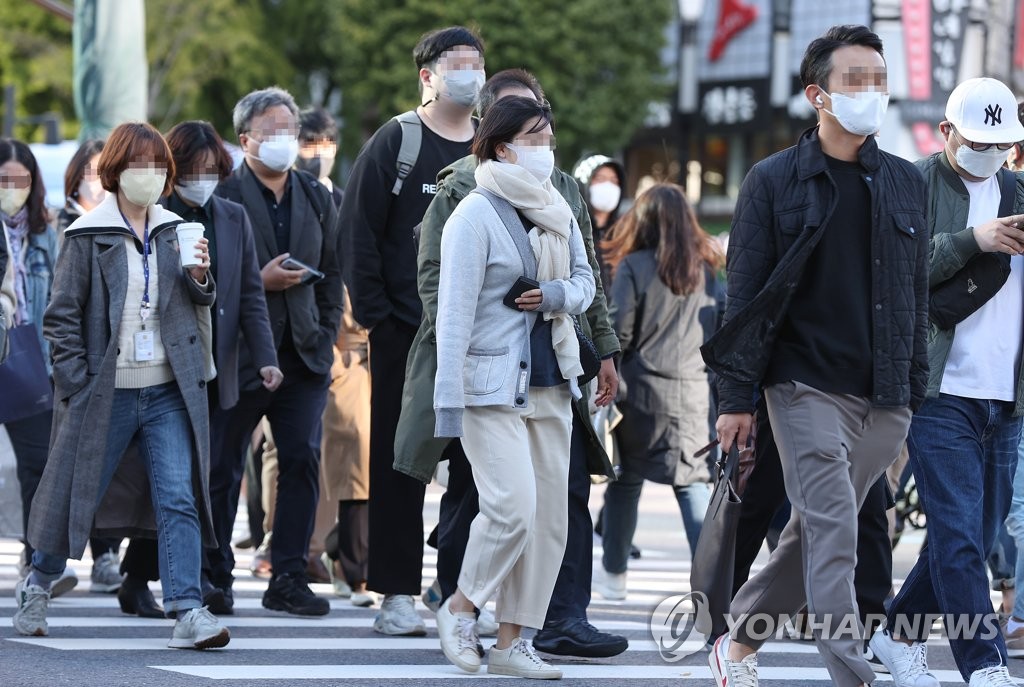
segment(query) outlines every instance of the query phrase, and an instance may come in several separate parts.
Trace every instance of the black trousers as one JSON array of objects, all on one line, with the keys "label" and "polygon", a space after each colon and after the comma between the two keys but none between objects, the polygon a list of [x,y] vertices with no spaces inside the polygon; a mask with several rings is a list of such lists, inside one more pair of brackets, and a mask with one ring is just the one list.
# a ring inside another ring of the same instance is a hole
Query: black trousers
[{"label": "black trousers", "polygon": [[133,537],[130,541],[121,564],[120,572],[138,580],[155,581],[159,579],[158,548],[156,539]]},{"label": "black trousers", "polygon": [[[736,555],[734,569],[733,596],[748,578],[751,567],[759,552],[776,513],[786,502],[784,480],[778,452],[766,411],[758,413],[756,449],[757,460],[742,497],[741,513],[737,529]],[[892,550],[888,532],[887,510],[894,505],[884,473],[870,489],[858,514],[857,564],[855,569],[854,584],[860,616],[868,638],[876,628],[877,622],[867,623],[868,618],[885,616],[884,601],[892,588]]]},{"label": "black trousers", "polygon": [[[574,411],[570,455],[568,516],[566,549],[549,605],[545,625],[571,618],[586,618],[591,596],[593,526],[588,505],[591,483],[587,467],[584,432]],[[479,511],[478,494],[473,480],[471,468],[459,442],[453,440],[446,449],[445,456],[449,461],[449,477],[448,488],[441,500],[437,533],[438,560],[437,564],[438,578],[443,600],[453,594],[456,589],[472,523]]]},{"label": "black trousers", "polygon": [[205,549],[204,571],[214,585],[223,586],[230,582],[235,561],[231,545],[231,537],[237,509],[244,461],[253,430],[264,415],[268,418],[278,452],[279,469],[278,492],[273,528],[275,535],[271,548],[271,562],[275,575],[291,573],[304,574],[306,569],[306,555],[314,524],[315,511],[319,495],[319,472],[322,419],[330,375],[311,372],[290,346],[279,350],[279,363],[285,379],[275,393],[262,389],[241,392],[237,405],[226,411],[213,404],[211,411],[211,458],[210,489],[211,507],[218,547]]},{"label": "black trousers", "polygon": [[16,473],[19,483],[23,515],[23,540],[25,544],[26,561],[30,561],[33,550],[27,539],[28,524],[32,501],[36,492],[47,462],[50,434],[52,422],[52,411],[45,411],[17,421],[6,423],[5,427],[12,445],[16,463]]},{"label": "black trousers", "polygon": [[345,500],[338,503],[338,521],[328,534],[325,541],[325,550],[330,558],[339,562],[346,582],[354,589],[364,584],[367,578],[368,547],[368,502],[364,500]]},{"label": "black trousers", "polygon": [[369,550],[367,584],[369,589],[384,594],[418,595],[422,589],[423,549],[423,511],[425,484],[393,469],[395,437],[400,413],[407,358],[417,328],[389,316],[372,329],[369,336],[369,357],[372,405],[370,424],[370,490],[368,507],[369,525]]}]

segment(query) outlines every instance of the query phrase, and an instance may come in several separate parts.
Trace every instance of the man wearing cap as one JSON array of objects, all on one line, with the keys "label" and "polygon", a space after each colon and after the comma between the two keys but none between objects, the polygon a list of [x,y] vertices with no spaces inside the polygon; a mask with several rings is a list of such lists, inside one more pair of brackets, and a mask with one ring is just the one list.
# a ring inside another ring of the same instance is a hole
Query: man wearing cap
[{"label": "man wearing cap", "polygon": [[[1018,119],[1016,98],[1008,87],[993,78],[976,78],[961,83],[951,94],[939,129],[946,143],[943,150],[917,163],[927,182],[931,246],[932,319],[928,353],[930,372],[926,400],[913,419],[908,442],[911,466],[928,520],[928,539],[913,570],[889,610],[886,629],[876,633],[869,646],[890,669],[897,687],[938,687],[939,682],[927,669],[925,646],[934,616],[944,614],[951,651],[964,680],[972,687],[1013,684],[1006,668],[1007,651],[989,595],[985,562],[1009,509],[1024,402],[1024,379],[1020,363],[1024,324],[1024,232],[1018,226],[1024,219],[1024,176],[1001,169],[1013,144],[1024,138],[1024,128]],[[946,282],[962,282],[969,293],[980,286],[968,277],[979,256],[994,254],[1010,268],[1004,284],[954,326],[936,317],[936,295]]]}]

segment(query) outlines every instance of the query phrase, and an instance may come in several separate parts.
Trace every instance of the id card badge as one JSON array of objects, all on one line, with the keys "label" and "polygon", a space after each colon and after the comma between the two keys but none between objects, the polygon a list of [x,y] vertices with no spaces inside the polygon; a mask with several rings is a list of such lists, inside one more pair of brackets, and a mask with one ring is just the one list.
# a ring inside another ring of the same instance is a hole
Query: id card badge
[{"label": "id card badge", "polygon": [[154,344],[154,332],[145,330],[134,333],[135,361],[140,362],[152,361],[155,357]]}]

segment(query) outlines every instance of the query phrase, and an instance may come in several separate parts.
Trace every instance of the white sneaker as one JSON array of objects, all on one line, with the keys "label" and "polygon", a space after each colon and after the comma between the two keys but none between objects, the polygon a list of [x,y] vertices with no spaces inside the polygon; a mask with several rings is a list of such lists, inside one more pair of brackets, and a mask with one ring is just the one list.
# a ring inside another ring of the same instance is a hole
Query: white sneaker
[{"label": "white sneaker", "polygon": [[1011,678],[1005,666],[996,666],[975,671],[971,675],[969,683],[969,687],[1015,687],[1018,683]]},{"label": "white sneaker", "polygon": [[493,646],[489,652],[487,673],[492,674],[534,679],[562,679],[562,671],[543,661],[535,652],[531,644],[519,637],[508,648],[503,650]]},{"label": "white sneaker", "polygon": [[749,655],[741,661],[734,661],[727,658],[731,637],[727,634],[717,639],[709,655],[709,665],[719,687],[757,687],[758,683],[757,670],[757,657],[756,653]]},{"label": "white sneaker", "polygon": [[384,596],[380,612],[375,618],[373,626],[374,631],[382,634],[394,636],[426,636],[426,629],[422,619],[416,611],[412,595],[402,595],[392,594]]},{"label": "white sneaker", "polygon": [[493,637],[497,635],[498,629],[498,624],[492,611],[486,608],[481,608],[477,620],[477,631],[479,636]]},{"label": "white sneaker", "polygon": [[928,671],[926,642],[919,642],[909,645],[896,641],[884,629],[878,629],[872,637],[868,646],[875,656],[888,668],[896,687],[940,687],[940,683],[936,677]]},{"label": "white sneaker", "polygon": [[16,584],[15,593],[17,608],[12,620],[14,628],[22,635],[33,636],[46,636],[48,632],[48,626],[46,618],[48,603],[51,597],[51,593],[37,585],[29,584],[27,576]]},{"label": "white sneaker", "polygon": [[474,673],[479,670],[481,663],[481,658],[477,650],[478,638],[476,624],[476,614],[472,612],[463,612],[455,613],[450,610],[450,597],[439,607],[436,615],[438,632],[442,650],[449,661],[466,672]]},{"label": "white sneaker", "polygon": [[114,593],[119,590],[124,577],[120,572],[120,562],[116,552],[107,552],[94,561],[90,577],[91,581],[90,592],[95,593]]},{"label": "white sneaker", "polygon": [[66,566],[59,578],[52,583],[49,592],[51,598],[56,598],[69,592],[76,587],[79,581],[76,573],[70,566]]},{"label": "white sneaker", "polygon": [[228,644],[230,640],[229,630],[221,624],[219,620],[208,611],[207,607],[203,607],[190,609],[176,620],[171,640],[167,646],[171,648],[198,649],[219,648]]},{"label": "white sneaker", "polygon": [[333,590],[335,595],[341,598],[351,598],[353,590],[346,580],[336,575],[334,567],[335,563],[325,552],[321,554],[321,561],[328,571]]},{"label": "white sneaker", "polygon": [[363,608],[373,607],[378,601],[377,595],[373,592],[366,590],[361,591],[353,591],[350,597],[350,601],[353,606]]},{"label": "white sneaker", "polygon": [[605,599],[615,601],[625,600],[627,595],[626,584],[626,573],[616,574],[604,571],[593,582],[593,590]]}]

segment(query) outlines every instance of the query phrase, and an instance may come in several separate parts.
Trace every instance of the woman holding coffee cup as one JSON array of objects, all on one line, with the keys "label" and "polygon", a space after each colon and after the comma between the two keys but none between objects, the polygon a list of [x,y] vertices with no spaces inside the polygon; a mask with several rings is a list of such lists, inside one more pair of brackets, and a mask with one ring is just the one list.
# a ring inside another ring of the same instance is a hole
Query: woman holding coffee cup
[{"label": "woman holding coffee cup", "polygon": [[[230,633],[201,605],[200,572],[202,541],[213,542],[208,492],[209,426],[206,385],[207,366],[200,342],[196,305],[209,307],[216,299],[206,239],[195,242],[196,266],[182,268],[174,229],[182,218],[155,204],[168,191],[175,172],[171,152],[161,135],[147,123],[125,123],[113,130],[99,161],[99,176],[110,196],[67,228],[43,328],[53,356],[55,431],[46,468],[34,501],[27,537],[35,547],[30,574],[17,585],[18,608],[12,622],[19,633],[46,636],[49,587],[63,569],[67,558],[81,558],[99,504],[108,520],[124,514],[125,533],[152,529],[153,516],[138,518],[142,494],[149,498],[155,514],[164,609],[177,617],[169,647],[202,649],[226,645]],[[125,451],[133,440],[138,444],[138,457]]]}]

